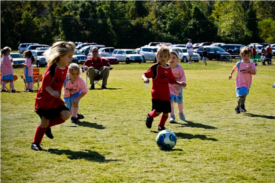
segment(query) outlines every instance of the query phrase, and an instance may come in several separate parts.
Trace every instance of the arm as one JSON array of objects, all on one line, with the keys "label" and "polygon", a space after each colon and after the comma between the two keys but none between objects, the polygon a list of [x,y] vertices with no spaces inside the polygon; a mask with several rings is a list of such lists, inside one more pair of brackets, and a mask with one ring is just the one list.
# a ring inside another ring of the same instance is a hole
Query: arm
[{"label": "arm", "polygon": [[174,84],[184,87],[187,85],[185,82],[182,82],[176,81]]},{"label": "arm", "polygon": [[51,86],[47,86],[46,88],[45,86],[45,90],[53,96],[57,98],[61,97],[60,96],[59,92],[56,91],[51,88]]},{"label": "arm", "polygon": [[236,71],[237,67],[237,65],[235,65],[232,70],[229,76],[229,80],[233,79],[232,78],[232,74]]},{"label": "arm", "polygon": [[142,76],[142,78],[144,82],[145,83],[149,83],[149,80],[145,75],[144,73]]}]

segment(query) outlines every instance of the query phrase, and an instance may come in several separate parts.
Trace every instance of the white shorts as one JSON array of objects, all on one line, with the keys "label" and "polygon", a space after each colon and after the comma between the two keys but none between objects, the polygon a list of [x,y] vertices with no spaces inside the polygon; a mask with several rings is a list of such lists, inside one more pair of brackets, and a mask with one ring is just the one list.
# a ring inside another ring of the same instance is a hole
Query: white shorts
[{"label": "white shorts", "polygon": [[193,51],[188,51],[188,55],[191,56],[193,55]]}]

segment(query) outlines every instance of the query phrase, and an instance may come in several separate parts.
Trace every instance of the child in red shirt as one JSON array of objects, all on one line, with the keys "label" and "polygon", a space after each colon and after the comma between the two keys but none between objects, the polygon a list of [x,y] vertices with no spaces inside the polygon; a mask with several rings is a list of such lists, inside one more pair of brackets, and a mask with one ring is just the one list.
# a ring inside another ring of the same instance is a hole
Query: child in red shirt
[{"label": "child in red shirt", "polygon": [[65,42],[63,41],[54,43],[52,47],[47,50],[44,54],[48,63],[48,66],[45,72],[40,90],[37,93],[35,103],[35,112],[41,117],[41,122],[38,126],[35,133],[34,139],[31,145],[31,149],[38,151],[44,150],[39,146],[45,133],[48,137],[52,139],[53,137],[50,127],[63,123],[70,118],[70,113],[64,102],[60,97],[61,90],[63,86],[67,73],[69,63],[72,61],[72,57],[75,49],[75,45],[71,42]]},{"label": "child in red shirt", "polygon": [[176,81],[171,69],[167,63],[170,57],[169,49],[163,46],[158,49],[156,57],[158,62],[159,63],[152,65],[142,76],[143,81],[144,79],[144,83],[149,83],[149,79],[147,78],[152,78],[153,82],[151,93],[152,95],[152,110],[151,112],[147,114],[146,124],[147,128],[151,128],[153,122],[153,118],[157,117],[160,113],[163,113],[160,120],[158,127],[158,131],[164,130],[165,128],[164,126],[169,114],[171,111],[170,98],[169,83],[172,84],[176,84],[180,86],[186,86],[186,82],[180,82]]}]

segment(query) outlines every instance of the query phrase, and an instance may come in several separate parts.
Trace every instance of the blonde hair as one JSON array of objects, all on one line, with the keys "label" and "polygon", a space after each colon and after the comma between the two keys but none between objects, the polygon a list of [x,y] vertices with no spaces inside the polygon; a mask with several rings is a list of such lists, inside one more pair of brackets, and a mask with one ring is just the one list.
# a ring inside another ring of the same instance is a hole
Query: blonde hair
[{"label": "blonde hair", "polygon": [[2,49],[1,50],[1,59],[6,53],[11,51],[11,48],[7,46]]},{"label": "blonde hair", "polygon": [[52,47],[46,50],[43,55],[45,56],[46,60],[47,61],[49,66],[53,65],[53,64],[58,62],[59,61],[59,57],[65,56],[67,54],[72,51],[74,52],[75,50],[75,46],[73,42],[69,42],[61,41],[53,44]]},{"label": "blonde hair", "polygon": [[252,52],[251,48],[250,48],[246,46],[245,46],[241,48],[240,51],[240,56],[246,55],[250,55],[248,56],[252,57]]},{"label": "blonde hair", "polygon": [[168,61],[170,58],[170,52],[168,48],[169,47],[164,46],[160,46],[162,47],[159,47],[157,51],[157,55],[160,55],[162,53],[166,53],[168,56]]},{"label": "blonde hair", "polygon": [[68,68],[68,72],[70,73],[75,70],[79,71],[80,74],[81,71],[79,65],[75,63],[71,63]]}]

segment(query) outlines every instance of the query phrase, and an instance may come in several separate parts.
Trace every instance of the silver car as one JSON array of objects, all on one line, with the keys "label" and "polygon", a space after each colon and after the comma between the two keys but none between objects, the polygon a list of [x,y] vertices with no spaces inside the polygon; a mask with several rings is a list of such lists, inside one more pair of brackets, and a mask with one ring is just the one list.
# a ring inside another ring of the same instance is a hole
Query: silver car
[{"label": "silver car", "polygon": [[148,60],[150,60],[156,62],[156,56],[158,47],[141,47],[140,50],[139,54],[143,56],[144,63],[145,62]]},{"label": "silver car", "polygon": [[43,67],[47,65],[46,59],[44,55],[42,54],[46,51],[44,50],[31,50],[32,53],[35,59],[36,66],[39,67]]},{"label": "silver car", "polygon": [[144,61],[142,55],[138,54],[136,54],[136,52],[130,49],[118,49],[114,50],[114,51],[112,55],[113,56],[117,58],[118,58],[119,62],[126,62],[126,64],[130,64],[132,62],[138,62],[140,63]]},{"label": "silver car", "polygon": [[23,62],[24,64],[26,59],[20,54],[18,53],[11,52],[10,54],[10,58],[11,56],[13,60],[12,65],[15,69],[15,67],[20,67]]}]

